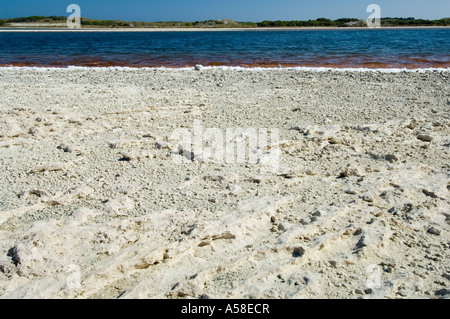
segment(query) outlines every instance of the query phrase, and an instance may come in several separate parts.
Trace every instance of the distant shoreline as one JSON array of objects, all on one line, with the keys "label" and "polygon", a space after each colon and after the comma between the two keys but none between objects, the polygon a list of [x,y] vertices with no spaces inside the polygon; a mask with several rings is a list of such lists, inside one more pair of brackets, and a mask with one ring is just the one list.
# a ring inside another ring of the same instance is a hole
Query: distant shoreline
[{"label": "distant shoreline", "polygon": [[78,29],[60,28],[32,28],[34,27],[26,28],[12,28],[10,27],[0,28],[0,33],[3,32],[195,32],[240,31],[328,31],[337,30],[341,31],[360,30],[390,30],[413,29],[450,29],[450,26],[402,26],[400,27],[382,27],[378,28],[358,27],[268,27],[246,28],[82,28]]}]

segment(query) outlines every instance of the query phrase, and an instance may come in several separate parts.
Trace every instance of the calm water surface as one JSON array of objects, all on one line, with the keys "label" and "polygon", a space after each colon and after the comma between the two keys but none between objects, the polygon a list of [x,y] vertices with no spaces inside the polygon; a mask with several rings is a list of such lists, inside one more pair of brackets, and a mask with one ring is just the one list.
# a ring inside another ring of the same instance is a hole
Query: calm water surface
[{"label": "calm water surface", "polygon": [[0,33],[0,65],[31,66],[83,66],[184,67],[198,64],[215,66],[219,65],[252,67],[257,66],[311,66],[384,68],[395,67],[415,68],[420,67],[450,67],[450,29],[391,29],[387,30],[349,30],[253,31],[167,32],[48,32]]}]

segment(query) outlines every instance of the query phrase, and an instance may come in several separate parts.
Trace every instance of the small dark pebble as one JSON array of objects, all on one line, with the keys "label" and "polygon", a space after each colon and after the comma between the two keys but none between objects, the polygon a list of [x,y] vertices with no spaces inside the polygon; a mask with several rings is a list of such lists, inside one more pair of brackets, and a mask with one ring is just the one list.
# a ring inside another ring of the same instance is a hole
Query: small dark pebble
[{"label": "small dark pebble", "polygon": [[430,234],[439,236],[441,233],[442,232],[438,229],[434,227],[432,227],[426,231]]},{"label": "small dark pebble", "polygon": [[293,251],[292,257],[293,256],[295,258],[302,257],[304,255],[305,251],[305,249],[301,247],[295,247]]},{"label": "small dark pebble", "polygon": [[445,289],[440,289],[435,291],[435,295],[438,296],[444,296],[450,294],[450,289],[448,288],[443,288]]},{"label": "small dark pebble", "polygon": [[372,294],[373,293],[373,289],[369,288],[368,288],[363,291],[367,294]]}]

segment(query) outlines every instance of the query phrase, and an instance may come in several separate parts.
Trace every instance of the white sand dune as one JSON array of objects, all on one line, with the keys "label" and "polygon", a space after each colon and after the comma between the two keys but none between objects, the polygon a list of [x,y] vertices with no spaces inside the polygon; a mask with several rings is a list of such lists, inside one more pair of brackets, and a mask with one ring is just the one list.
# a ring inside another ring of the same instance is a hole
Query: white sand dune
[{"label": "white sand dune", "polygon": [[[394,73],[334,71],[318,72],[291,69],[267,70],[250,70],[211,68],[201,70],[127,69],[57,69],[1,68],[0,76],[0,297],[5,298],[411,298],[447,298],[450,291],[449,237],[450,86],[449,71],[398,72]],[[278,171],[266,171],[260,163],[229,164],[222,161],[174,162],[172,133],[181,128],[193,132],[195,120],[205,129],[254,128],[280,131],[280,154]]]}]

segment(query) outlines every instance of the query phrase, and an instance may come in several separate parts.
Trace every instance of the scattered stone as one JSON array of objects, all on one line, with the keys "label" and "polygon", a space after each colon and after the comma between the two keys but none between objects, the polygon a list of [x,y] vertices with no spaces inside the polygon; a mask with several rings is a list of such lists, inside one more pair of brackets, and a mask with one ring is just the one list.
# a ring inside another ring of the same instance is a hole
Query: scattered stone
[{"label": "scattered stone", "polygon": [[433,141],[433,137],[429,135],[425,134],[420,134],[417,136],[417,140],[418,139],[425,142],[429,142]]},{"label": "scattered stone", "polygon": [[355,289],[355,293],[359,295],[363,295],[365,293],[360,289]]},{"label": "scattered stone", "polygon": [[361,236],[359,240],[356,244],[356,248],[359,250],[367,246],[367,244],[365,242],[366,238],[365,236]]},{"label": "scattered stone", "polygon": [[409,220],[417,220],[425,214],[421,208],[414,208],[407,212],[406,211],[405,217]]},{"label": "scattered stone", "polygon": [[200,242],[198,246],[199,247],[204,247],[210,245],[211,245],[211,241],[209,240],[205,240],[201,242]]},{"label": "scattered stone", "polygon": [[398,294],[403,297],[407,297],[408,295],[408,293],[406,289],[399,289],[397,293]]},{"label": "scattered stone", "polygon": [[318,210],[316,210],[313,214],[312,212],[312,216],[316,217],[320,217],[321,216],[321,212]]},{"label": "scattered stone", "polygon": [[329,143],[333,145],[340,144],[342,143],[337,139],[335,138],[331,138],[330,140],[329,138]]},{"label": "scattered stone", "polygon": [[64,151],[64,152],[68,153],[72,153],[74,150],[74,148],[72,146],[65,143],[61,143],[63,144],[60,144],[57,148]]},{"label": "scattered stone", "polygon": [[372,294],[373,293],[373,289],[372,288],[368,288],[363,291],[367,294]]},{"label": "scattered stone", "polygon": [[261,177],[255,176],[257,177],[252,177],[248,179],[248,181],[256,184],[260,184],[263,180],[263,178]]},{"label": "scattered stone", "polygon": [[171,148],[169,144],[169,143],[163,141],[159,141],[155,144],[158,150],[159,148],[160,150],[165,149],[170,150]]},{"label": "scattered stone", "polygon": [[126,142],[124,141],[111,141],[107,143],[109,148],[114,149],[119,149],[123,148],[126,144]]},{"label": "scattered stone", "polygon": [[417,121],[413,119],[406,127],[407,128],[411,130],[412,130],[418,126],[418,125]]},{"label": "scattered stone", "polygon": [[9,253],[7,258],[7,256],[0,256],[0,272],[5,274],[8,276],[12,276],[16,271],[16,267],[10,257],[10,255]]},{"label": "scattered stone", "polygon": [[311,223],[311,220],[309,219],[302,218],[300,221],[301,224],[305,226]]},{"label": "scattered stone", "polygon": [[305,174],[309,176],[313,176],[317,175],[315,172],[309,169],[305,171]]},{"label": "scattered stone", "polygon": [[122,156],[121,160],[129,161],[136,160],[139,156],[139,154],[134,150],[133,150],[126,152],[122,152],[121,155]]},{"label": "scattered stone", "polygon": [[388,273],[392,273],[395,267],[396,267],[396,263],[393,261],[385,261],[380,263],[380,266],[382,266],[383,270],[384,271]]},{"label": "scattered stone", "polygon": [[423,189],[423,193],[428,196],[434,198],[438,198],[438,197],[434,192],[426,190],[427,189]]},{"label": "scattered stone", "polygon": [[28,239],[15,245],[9,251],[9,255],[16,266],[16,270],[18,275],[25,277],[31,276],[32,277],[43,277],[49,274],[51,270],[55,271],[61,270],[63,257],[59,256],[58,252],[53,249],[57,248],[47,243],[44,236],[41,234],[32,234],[33,240]]},{"label": "scattered stone", "polygon": [[155,139],[156,137],[151,133],[145,133],[147,134],[143,134],[142,137],[145,138]]},{"label": "scattered stone", "polygon": [[286,179],[293,179],[297,177],[294,173],[282,173],[284,174],[280,174],[279,176],[284,177]]},{"label": "scattered stone", "polygon": [[360,197],[363,201],[371,203],[373,202],[373,200],[372,196],[368,195],[361,195]]},{"label": "scattered stone", "polygon": [[65,152],[66,153],[71,153],[75,152],[84,153],[85,151],[83,147],[77,146],[70,144],[62,143],[56,148]]},{"label": "scattered stone", "polygon": [[125,161],[132,161],[137,160],[139,161],[148,158],[152,157],[150,153],[144,151],[139,153],[138,152],[134,150],[130,150],[130,151],[120,153],[122,157],[120,160]]},{"label": "scattered stone", "polygon": [[31,173],[38,173],[49,172],[60,171],[64,170],[65,166],[64,164],[59,162],[54,162],[56,163],[49,163],[35,169],[31,170]]},{"label": "scattered stone", "polygon": [[435,235],[439,236],[441,233],[442,232],[438,229],[434,227],[432,227],[428,229],[427,233],[434,235]]},{"label": "scattered stone", "polygon": [[339,178],[346,178],[348,177],[355,176],[359,177],[363,176],[363,173],[362,173],[360,168],[352,165],[348,165],[340,174],[338,177]]},{"label": "scattered stone", "polygon": [[385,156],[385,159],[390,162],[397,162],[399,160],[397,156],[393,154],[389,154]]},{"label": "scattered stone", "polygon": [[27,192],[31,195],[34,195],[38,197],[42,197],[47,196],[47,193],[46,192],[41,190],[34,189]]},{"label": "scattered stone", "polygon": [[222,233],[217,235],[214,235],[210,237],[212,240],[227,239],[236,239],[236,235],[229,231],[226,231]]},{"label": "scattered stone", "polygon": [[40,135],[42,135],[42,130],[40,128],[36,127],[31,127],[28,132],[31,135],[36,137]]},{"label": "scattered stone", "polygon": [[444,288],[442,289],[436,290],[435,293],[436,296],[445,296],[450,294],[450,288]]},{"label": "scattered stone", "polygon": [[202,65],[195,65],[194,68],[194,70],[199,71],[200,71],[204,68],[203,67]]},{"label": "scattered stone", "polygon": [[305,249],[304,248],[299,246],[294,248],[292,256],[295,258],[302,257],[304,255],[305,251]]}]

